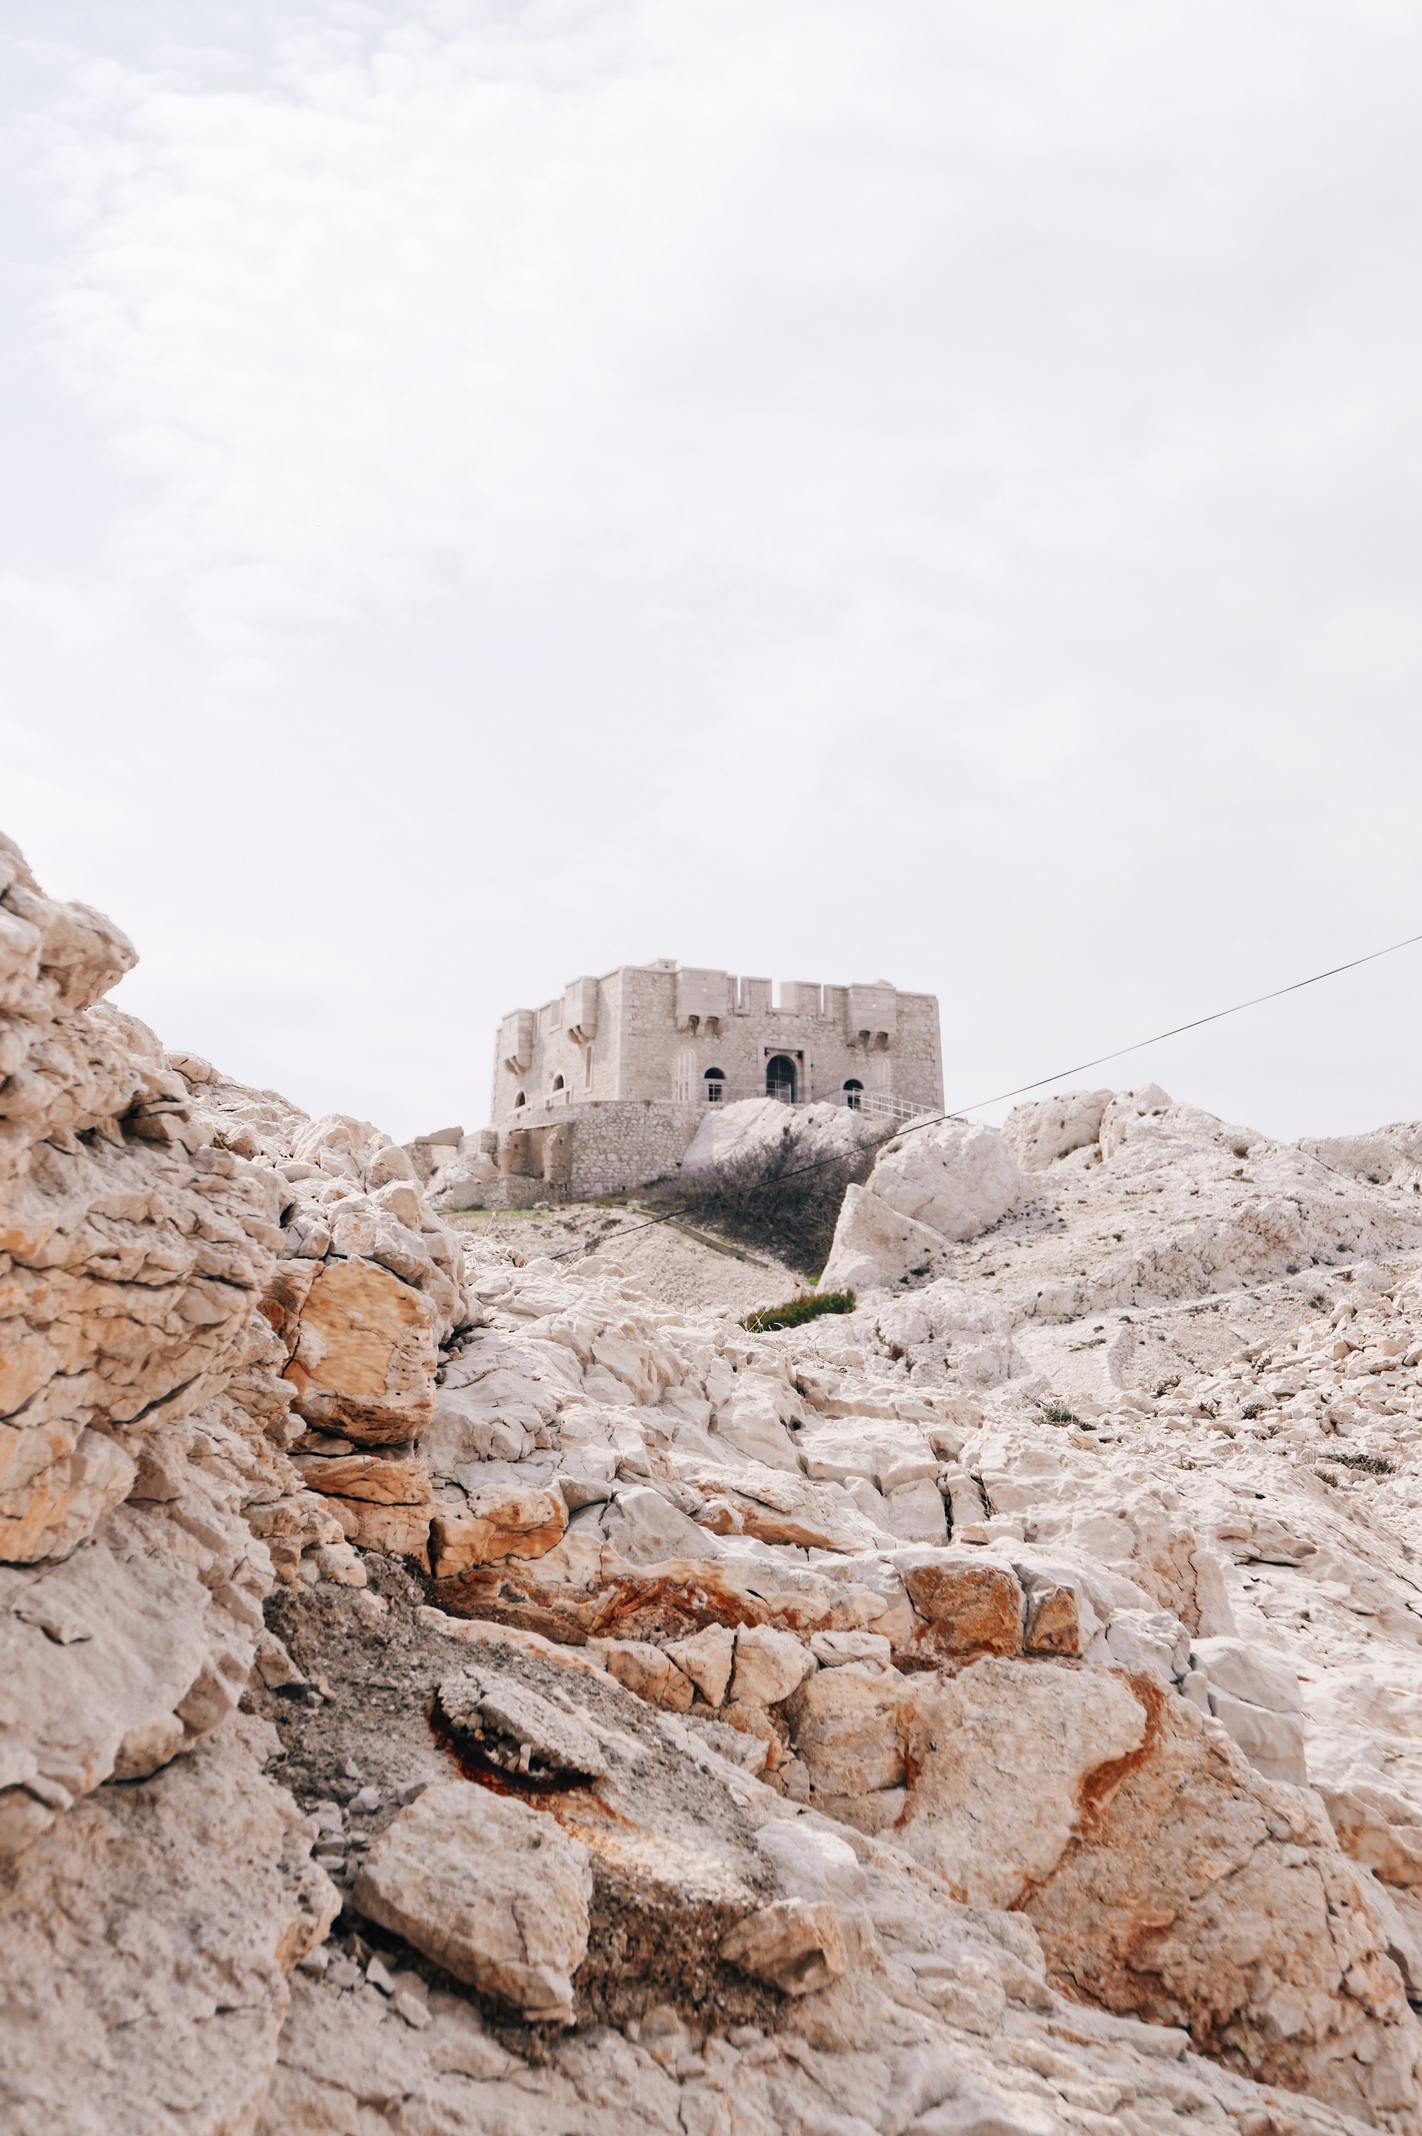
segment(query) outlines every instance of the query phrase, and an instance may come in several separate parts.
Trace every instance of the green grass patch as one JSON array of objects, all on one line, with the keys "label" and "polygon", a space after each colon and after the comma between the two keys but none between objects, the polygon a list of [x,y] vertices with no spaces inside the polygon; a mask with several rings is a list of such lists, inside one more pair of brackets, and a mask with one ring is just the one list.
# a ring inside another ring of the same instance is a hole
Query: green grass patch
[{"label": "green grass patch", "polygon": [[803,1292],[782,1304],[753,1311],[742,1318],[740,1325],[749,1332],[770,1332],[799,1325],[823,1314],[844,1314],[854,1310],[857,1303],[855,1292],[845,1290],[820,1293]]}]

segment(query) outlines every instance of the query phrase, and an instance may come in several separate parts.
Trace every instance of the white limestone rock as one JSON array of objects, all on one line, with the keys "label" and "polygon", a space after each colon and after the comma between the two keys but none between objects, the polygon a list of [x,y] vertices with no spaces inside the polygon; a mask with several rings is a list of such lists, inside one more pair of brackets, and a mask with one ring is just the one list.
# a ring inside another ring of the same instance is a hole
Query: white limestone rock
[{"label": "white limestone rock", "polygon": [[994,1129],[957,1121],[948,1121],[896,1137],[879,1152],[865,1188],[848,1187],[822,1282],[828,1287],[870,1290],[929,1275],[939,1262],[944,1242],[970,1240],[1000,1221],[1020,1201],[1026,1181],[1002,1135]]},{"label": "white limestone rock", "polygon": [[788,1148],[796,1165],[835,1157],[852,1158],[861,1149],[883,1135],[883,1126],[866,1114],[842,1106],[819,1103],[790,1107],[764,1096],[706,1107],[695,1135],[682,1161],[680,1176],[687,1185],[701,1185],[726,1168],[763,1167],[776,1163]]},{"label": "white limestone rock", "polygon": [[870,1878],[849,1843],[827,1826],[808,1816],[765,1824],[756,1834],[757,1847],[774,1869],[784,1894],[808,1904],[852,1901],[863,1897]]},{"label": "white limestone rock", "polygon": [[311,1859],[311,1841],[293,1801],[260,1770],[278,1747],[270,1729],[236,1718],[187,1757],[142,1783],[100,1789],[34,1842],[5,1878],[0,1904],[0,2125],[17,2136],[44,2136],[44,2131],[144,2131],[146,2136],[208,2136],[253,2126],[274,2070],[292,1970],[321,1939],[338,1906],[338,1892]]},{"label": "white limestone rock", "polygon": [[817,1666],[813,1653],[791,1633],[768,1626],[743,1627],[736,1635],[734,1672],[730,1690],[731,1700],[773,1705],[789,1697]]},{"label": "white limestone rock", "polygon": [[708,1705],[719,1708],[725,1698],[735,1658],[735,1633],[727,1627],[712,1623],[697,1632],[670,1643],[666,1651],[679,1670],[691,1681]]},{"label": "white limestone rock", "polygon": [[728,1932],[719,1946],[722,1957],[733,1966],[795,1998],[827,1988],[845,1969],[847,1961],[839,1915],[832,1903],[784,1899],[763,1907]]},{"label": "white limestone rock", "polygon": [[351,1896],[356,1907],[460,1979],[500,2000],[532,2022],[572,2023],[573,1977],[586,1954],[592,1878],[588,1849],[529,1806],[459,1781],[428,1788],[378,1835],[364,1859]]},{"label": "white limestone rock", "polygon": [[1016,1106],[1003,1124],[1002,1136],[1023,1170],[1030,1172],[1044,1170],[1060,1159],[1096,1143],[1103,1115],[1114,1094],[1104,1090],[1064,1092]]},{"label": "white limestone rock", "polygon": [[1203,1637],[1192,1642],[1191,1663],[1205,1678],[1208,1710],[1221,1724],[1257,1770],[1270,1779],[1296,1785],[1307,1785],[1306,1728],[1297,1674],[1283,1658],[1235,1637]]},{"label": "white limestone rock", "polygon": [[938,1262],[943,1241],[931,1228],[899,1214],[868,1187],[852,1183],[846,1188],[829,1255],[820,1280],[821,1289],[866,1292],[930,1274]]},{"label": "white limestone rock", "polygon": [[944,1238],[958,1241],[976,1238],[1014,1208],[1026,1190],[1022,1172],[1001,1132],[973,1123],[951,1120],[897,1138],[878,1153],[868,1188],[896,1214],[922,1225]]}]

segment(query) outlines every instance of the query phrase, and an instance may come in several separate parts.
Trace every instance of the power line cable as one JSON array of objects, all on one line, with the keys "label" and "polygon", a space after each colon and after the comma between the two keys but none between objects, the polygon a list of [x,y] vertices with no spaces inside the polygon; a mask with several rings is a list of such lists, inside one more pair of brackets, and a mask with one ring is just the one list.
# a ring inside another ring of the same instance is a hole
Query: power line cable
[{"label": "power line cable", "polygon": [[[1154,1034],[955,1110],[913,1121],[866,1145],[869,1149],[883,1147],[887,1143],[947,1122],[964,1120],[969,1114],[1029,1093],[1122,1058],[1127,1055],[1305,989],[1422,942],[1422,932],[1335,966]],[[578,1256],[587,1257],[604,1245],[630,1237],[638,1231],[676,1221],[680,1211],[673,1210],[620,1229],[591,1242],[561,1250],[547,1257],[554,1260]],[[775,1183],[845,1161],[843,1152],[837,1152],[779,1174]]]}]

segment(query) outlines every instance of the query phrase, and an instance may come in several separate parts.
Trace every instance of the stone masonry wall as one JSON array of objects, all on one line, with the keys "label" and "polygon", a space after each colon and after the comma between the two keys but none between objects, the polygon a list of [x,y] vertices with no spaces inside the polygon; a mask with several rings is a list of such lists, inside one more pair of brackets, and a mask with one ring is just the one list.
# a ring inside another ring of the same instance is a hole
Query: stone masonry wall
[{"label": "stone masonry wall", "polygon": [[466,1207],[525,1208],[540,1202],[585,1198],[647,1184],[676,1172],[699,1124],[703,1108],[663,1102],[611,1100],[566,1107],[527,1107],[497,1139],[497,1173],[470,1189]]},{"label": "stone masonry wall", "polygon": [[777,1005],[771,981],[667,964],[623,967],[599,980],[578,981],[537,1011],[514,1013],[501,1026],[496,1056],[491,1118],[496,1127],[512,1126],[520,1112],[548,1101],[565,1105],[588,1099],[702,1103],[707,1069],[720,1070],[730,1098],[764,1093],[767,1057],[781,1052],[794,1061],[798,1099],[838,1102],[847,1080],[934,1110],[944,1102],[938,1004],[931,995],[902,993],[885,984],[847,988],[792,981],[782,985]]}]

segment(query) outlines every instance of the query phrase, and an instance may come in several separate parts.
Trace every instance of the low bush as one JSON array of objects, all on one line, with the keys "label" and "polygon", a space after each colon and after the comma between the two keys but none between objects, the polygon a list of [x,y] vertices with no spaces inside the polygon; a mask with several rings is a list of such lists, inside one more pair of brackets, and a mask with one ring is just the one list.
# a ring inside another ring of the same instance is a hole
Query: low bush
[{"label": "low bush", "polygon": [[691,1184],[675,1183],[651,1199],[736,1242],[772,1254],[806,1277],[816,1274],[825,1266],[846,1186],[866,1180],[878,1146],[872,1143],[825,1163],[807,1154],[792,1118],[772,1152],[753,1150],[723,1163],[711,1176]]},{"label": "low bush", "polygon": [[832,1291],[823,1293],[810,1292],[802,1293],[782,1304],[761,1309],[743,1317],[739,1325],[751,1332],[769,1332],[798,1325],[824,1314],[841,1314],[853,1311],[858,1303],[853,1291]]},{"label": "low bush", "polygon": [[1396,1464],[1385,1456],[1378,1456],[1355,1450],[1335,1451],[1330,1450],[1325,1458],[1359,1473],[1375,1476],[1389,1476],[1397,1473]]}]

